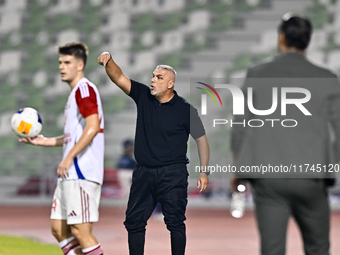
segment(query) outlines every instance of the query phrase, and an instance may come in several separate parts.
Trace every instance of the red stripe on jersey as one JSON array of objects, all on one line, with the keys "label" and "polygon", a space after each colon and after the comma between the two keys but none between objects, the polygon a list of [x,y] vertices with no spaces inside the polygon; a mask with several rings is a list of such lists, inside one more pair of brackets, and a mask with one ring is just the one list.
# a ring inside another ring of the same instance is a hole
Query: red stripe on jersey
[{"label": "red stripe on jersey", "polygon": [[85,118],[93,114],[98,114],[98,107],[96,93],[94,89],[87,83],[80,85],[75,94],[76,101],[79,109],[79,111],[83,116]]},{"label": "red stripe on jersey", "polygon": [[[100,128],[99,133],[104,133],[104,129],[102,128]],[[102,119],[101,117],[100,120],[100,124],[101,126]]]}]

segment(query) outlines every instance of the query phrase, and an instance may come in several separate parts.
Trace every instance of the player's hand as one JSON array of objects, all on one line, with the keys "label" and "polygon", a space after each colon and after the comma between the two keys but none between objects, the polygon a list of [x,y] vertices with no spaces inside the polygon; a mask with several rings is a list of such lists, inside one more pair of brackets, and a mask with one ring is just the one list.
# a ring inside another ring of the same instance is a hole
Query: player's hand
[{"label": "player's hand", "polygon": [[238,184],[239,185],[241,184],[246,185],[246,182],[242,179],[234,177],[232,177],[230,181],[229,187],[232,192],[237,191]]},{"label": "player's hand", "polygon": [[19,139],[19,142],[21,142],[34,145],[44,145],[45,140],[46,138],[42,135],[38,135],[38,136],[33,138],[27,137],[23,137]]},{"label": "player's hand", "polygon": [[197,188],[201,189],[200,190],[199,193],[200,193],[204,192],[207,188],[209,183],[209,179],[207,174],[205,173],[199,173],[198,179],[197,182]]},{"label": "player's hand", "polygon": [[112,58],[111,54],[108,52],[103,52],[98,58],[98,62],[99,64],[104,66],[104,68],[107,64]]},{"label": "player's hand", "polygon": [[69,176],[68,171],[72,163],[72,159],[69,159],[68,157],[64,157],[66,158],[59,164],[57,171],[57,176],[62,178],[65,179]]}]

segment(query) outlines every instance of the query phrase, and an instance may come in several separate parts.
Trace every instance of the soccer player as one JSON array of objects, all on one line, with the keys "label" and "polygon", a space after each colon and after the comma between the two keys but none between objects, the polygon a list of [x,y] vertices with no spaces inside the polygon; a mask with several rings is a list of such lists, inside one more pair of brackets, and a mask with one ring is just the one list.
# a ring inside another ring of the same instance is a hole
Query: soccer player
[{"label": "soccer player", "polygon": [[[138,165],[134,169],[126,215],[125,226],[128,232],[128,238],[130,255],[140,255],[144,254],[145,233],[147,221],[150,217],[157,203],[161,204],[165,222],[171,234],[171,247],[172,255],[185,255],[186,237],[184,220],[187,203],[188,173],[186,166],[188,160],[186,156],[187,150],[187,141],[190,133],[197,143],[201,166],[207,169],[209,158],[209,147],[203,126],[197,111],[185,100],[177,94],[174,88],[176,73],[172,67],[165,65],[158,65],[153,73],[150,87],[132,80],[125,76],[118,65],[114,62],[110,54],[106,52],[99,56],[98,63],[105,66],[105,70],[112,81],[134,100],[137,106],[137,120],[135,140],[135,157]],[[208,174],[201,172],[198,176],[197,184],[201,192],[207,189],[208,181]]]},{"label": "soccer player", "polygon": [[41,135],[35,138],[21,138],[20,142],[43,146],[63,146],[63,158],[58,167],[57,172],[59,179],[54,195],[51,213],[51,224],[52,232],[65,255],[83,254],[94,255],[99,255],[103,254],[101,246],[92,233],[92,223],[98,221],[99,215],[98,210],[101,192],[101,185],[103,181],[104,139],[103,131],[104,127],[103,111],[99,94],[96,86],[83,76],[88,53],[87,46],[81,43],[71,43],[59,47],[59,67],[61,79],[69,85],[71,90],[64,112],[65,116],[64,134],[57,137],[47,138]]}]

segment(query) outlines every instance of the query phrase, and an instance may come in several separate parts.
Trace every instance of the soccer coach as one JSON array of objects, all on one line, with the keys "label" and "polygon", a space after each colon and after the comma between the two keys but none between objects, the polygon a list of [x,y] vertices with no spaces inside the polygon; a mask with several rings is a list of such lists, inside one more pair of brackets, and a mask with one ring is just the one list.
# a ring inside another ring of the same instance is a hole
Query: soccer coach
[{"label": "soccer coach", "polygon": [[[138,164],[134,170],[124,225],[127,229],[130,255],[144,255],[145,232],[147,223],[157,203],[160,202],[166,225],[171,234],[171,245],[172,255],[185,255],[186,237],[184,220],[187,203],[188,173],[186,166],[188,162],[186,155],[189,133],[197,143],[200,162],[203,169],[207,169],[209,158],[209,147],[203,126],[196,109],[176,93],[174,87],[176,72],[172,67],[165,65],[158,65],[153,73],[150,87],[132,80],[125,76],[119,66],[114,62],[110,53],[104,52],[98,58],[98,63],[104,66],[107,74],[112,81],[134,100],[137,106],[137,120],[135,138],[135,157]],[[197,184],[201,192],[205,191],[209,182],[207,173],[200,172],[198,178]]]}]

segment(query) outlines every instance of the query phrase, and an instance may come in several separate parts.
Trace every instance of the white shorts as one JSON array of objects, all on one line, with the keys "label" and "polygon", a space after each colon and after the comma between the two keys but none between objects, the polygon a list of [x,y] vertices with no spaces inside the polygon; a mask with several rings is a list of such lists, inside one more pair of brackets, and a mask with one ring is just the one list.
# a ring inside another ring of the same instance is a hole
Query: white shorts
[{"label": "white shorts", "polygon": [[91,222],[97,222],[99,218],[99,205],[101,193],[101,185],[97,183],[85,180],[79,179],[77,180],[73,180],[59,181],[54,193],[53,202],[51,210],[51,219],[62,220],[67,220],[67,225],[79,224]]}]

